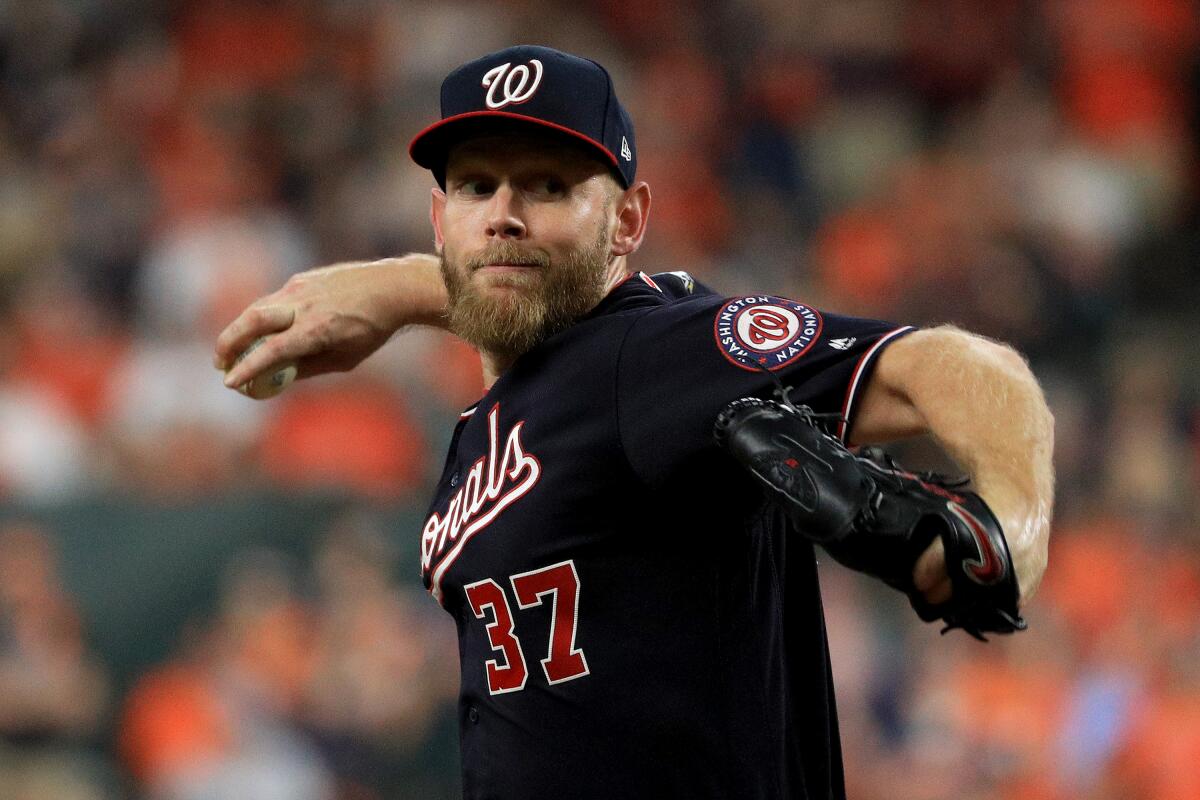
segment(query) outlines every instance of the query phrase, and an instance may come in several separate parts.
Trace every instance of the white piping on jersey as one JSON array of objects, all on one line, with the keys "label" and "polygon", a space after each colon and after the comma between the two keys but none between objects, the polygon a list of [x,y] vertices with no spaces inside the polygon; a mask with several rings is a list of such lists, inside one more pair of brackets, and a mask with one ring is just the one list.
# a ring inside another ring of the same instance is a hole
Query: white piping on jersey
[{"label": "white piping on jersey", "polygon": [[845,442],[851,413],[856,399],[859,382],[866,368],[884,345],[899,335],[912,330],[913,326],[905,326],[895,329],[886,334],[876,341],[861,357],[856,365],[847,391],[842,410],[842,421],[838,424],[837,434],[839,439]]}]

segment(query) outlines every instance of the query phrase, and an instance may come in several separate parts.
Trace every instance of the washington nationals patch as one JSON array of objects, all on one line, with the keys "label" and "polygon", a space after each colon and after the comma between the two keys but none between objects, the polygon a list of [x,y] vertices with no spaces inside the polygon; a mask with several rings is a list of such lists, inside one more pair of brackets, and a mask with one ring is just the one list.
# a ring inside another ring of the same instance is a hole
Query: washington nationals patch
[{"label": "washington nationals patch", "polygon": [[714,334],[717,345],[730,362],[744,369],[757,371],[765,367],[771,370],[779,369],[801,357],[820,336],[823,321],[818,311],[801,303],[780,297],[761,295],[731,298],[719,309],[714,322]]}]

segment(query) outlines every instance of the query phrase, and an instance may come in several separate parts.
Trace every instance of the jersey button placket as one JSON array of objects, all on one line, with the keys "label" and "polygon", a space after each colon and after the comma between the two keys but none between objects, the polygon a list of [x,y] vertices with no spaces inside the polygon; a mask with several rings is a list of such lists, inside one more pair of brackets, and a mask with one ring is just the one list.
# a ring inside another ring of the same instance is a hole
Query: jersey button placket
[{"label": "jersey button placket", "polygon": [[476,724],[479,722],[480,715],[478,709],[472,706],[469,709],[467,714],[468,718],[471,723]]}]

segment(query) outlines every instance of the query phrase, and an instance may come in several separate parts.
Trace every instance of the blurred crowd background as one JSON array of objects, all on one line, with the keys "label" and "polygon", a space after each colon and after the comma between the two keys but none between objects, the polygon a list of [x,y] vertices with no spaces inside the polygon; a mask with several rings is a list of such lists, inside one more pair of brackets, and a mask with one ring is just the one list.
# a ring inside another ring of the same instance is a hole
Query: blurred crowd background
[{"label": "blurred crowd background", "polygon": [[[582,0],[394,2],[386,0],[14,0],[0,3],[0,800],[359,800],[454,797],[458,778],[453,706],[458,679],[453,624],[418,587],[415,539],[456,413],[480,393],[475,354],[441,333],[407,330],[354,373],[306,382],[263,404],[224,389],[210,362],[214,335],[248,303],[310,266],[429,250],[429,174],[408,163],[407,141],[437,115],[437,85],[454,65],[510,43],[543,43],[591,56],[608,66],[637,126],[641,174],[655,191],[650,233],[634,265],[649,272],[686,269],[724,293],[766,289],[831,309],[925,325],[949,322],[1013,343],[1029,357],[1057,417],[1058,506],[1047,581],[1029,610],[1030,632],[985,646],[917,623],[902,598],[827,563],[822,568],[851,799],[875,800],[1187,800],[1200,797],[1200,221],[1198,10],[1190,0]],[[916,443],[906,456],[938,461],[928,444]]]}]

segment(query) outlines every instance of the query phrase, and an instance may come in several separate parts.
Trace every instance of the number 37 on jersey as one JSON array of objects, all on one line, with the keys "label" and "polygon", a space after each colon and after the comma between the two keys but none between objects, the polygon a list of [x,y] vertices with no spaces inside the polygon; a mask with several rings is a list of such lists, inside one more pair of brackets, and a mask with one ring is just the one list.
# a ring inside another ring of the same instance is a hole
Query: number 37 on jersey
[{"label": "number 37 on jersey", "polygon": [[[548,654],[539,662],[548,684],[562,683],[590,674],[584,651],[576,646],[576,633],[580,588],[578,576],[573,560],[566,560],[543,568],[510,576],[508,580],[519,609],[530,609],[549,600],[551,606]],[[489,692],[494,695],[523,690],[528,679],[528,669],[506,589],[490,577],[465,586],[464,590],[470,607],[476,618],[486,621],[485,631],[490,645],[498,658],[486,660],[485,667]]]}]

